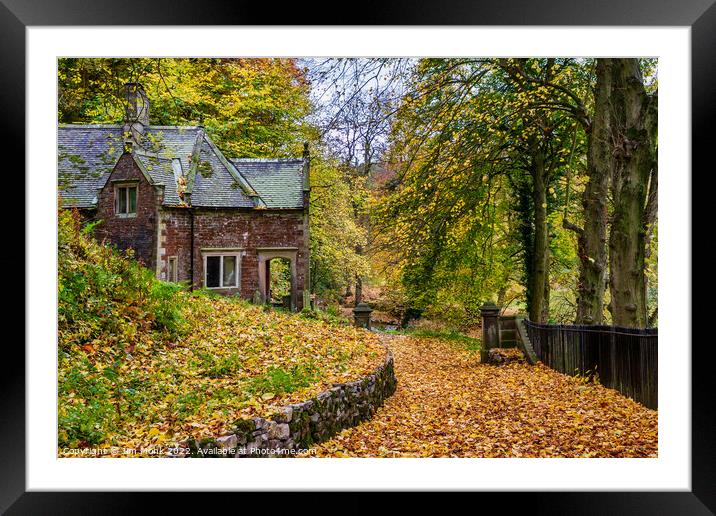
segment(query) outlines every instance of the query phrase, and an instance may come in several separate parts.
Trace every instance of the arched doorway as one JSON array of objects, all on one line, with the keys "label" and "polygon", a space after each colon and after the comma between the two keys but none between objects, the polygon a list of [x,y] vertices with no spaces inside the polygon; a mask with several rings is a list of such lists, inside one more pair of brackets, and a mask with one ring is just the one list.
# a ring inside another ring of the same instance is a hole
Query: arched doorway
[{"label": "arched doorway", "polygon": [[[276,304],[280,306],[284,306],[292,311],[296,311],[297,303],[296,262],[297,248],[264,248],[258,250],[259,291],[262,302]],[[271,292],[273,282],[274,293]],[[274,268],[274,274],[271,273]]]}]

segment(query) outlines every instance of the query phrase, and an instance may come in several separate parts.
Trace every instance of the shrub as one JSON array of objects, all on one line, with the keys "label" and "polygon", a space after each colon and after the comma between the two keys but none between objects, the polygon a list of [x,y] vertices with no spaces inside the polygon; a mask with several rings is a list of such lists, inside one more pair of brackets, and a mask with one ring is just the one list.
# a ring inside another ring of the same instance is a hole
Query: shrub
[{"label": "shrub", "polygon": [[305,308],[299,313],[303,318],[310,319],[319,320],[331,325],[350,325],[351,321],[347,318],[342,316],[335,307],[329,307],[325,311],[321,310],[314,310],[309,308]]},{"label": "shrub", "polygon": [[134,260],[132,250],[123,252],[97,242],[88,235],[96,222],[81,228],[79,215],[76,211],[60,210],[58,217],[58,323],[60,346],[65,349],[100,341],[104,344],[122,344],[127,347],[136,344],[140,336],[154,330],[166,333],[173,338],[181,335],[184,330],[184,321],[181,312],[181,286],[158,281],[151,270],[145,268]]},{"label": "shrub", "polygon": [[83,228],[77,211],[59,210],[58,219],[58,443],[61,447],[104,443],[115,432],[118,422],[127,411],[135,410],[142,400],[135,388],[137,379],[120,377],[117,372],[131,351],[140,343],[151,345],[179,337],[186,331],[181,308],[182,286],[158,281],[153,272],[136,262],[131,251],[125,252],[98,243],[90,235],[97,223],[90,223]]},{"label": "shrub", "polygon": [[155,329],[164,330],[175,336],[184,333],[184,329],[185,321],[181,313],[180,296],[177,295],[183,290],[183,286],[179,284],[154,281],[151,288],[150,302],[150,309],[154,316]]}]

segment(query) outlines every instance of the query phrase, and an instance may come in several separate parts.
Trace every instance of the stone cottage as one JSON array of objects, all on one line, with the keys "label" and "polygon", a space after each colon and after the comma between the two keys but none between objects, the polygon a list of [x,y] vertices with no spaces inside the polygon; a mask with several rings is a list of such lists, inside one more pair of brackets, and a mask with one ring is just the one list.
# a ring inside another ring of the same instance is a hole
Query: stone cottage
[{"label": "stone cottage", "polygon": [[156,272],[158,279],[175,282],[187,281],[193,288],[204,287],[223,293],[263,302],[270,298],[270,264],[273,259],[287,259],[291,273],[291,295],[284,302],[296,311],[309,304],[309,179],[310,159],[306,145],[303,157],[295,159],[245,159],[225,157],[201,126],[154,126],[149,123],[149,101],[141,85],[127,83],[127,122],[119,125],[60,125],[58,129],[58,188],[63,207],[77,208],[86,219],[102,220],[94,230],[97,238],[123,249],[133,248],[137,259]]}]

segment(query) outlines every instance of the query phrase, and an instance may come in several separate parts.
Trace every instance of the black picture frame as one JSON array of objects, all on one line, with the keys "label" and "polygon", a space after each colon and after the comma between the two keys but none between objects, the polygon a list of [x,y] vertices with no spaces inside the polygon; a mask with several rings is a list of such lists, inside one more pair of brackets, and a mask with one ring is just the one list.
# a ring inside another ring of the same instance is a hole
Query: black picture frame
[{"label": "black picture frame", "polygon": [[[445,0],[439,2],[386,0],[363,2],[354,13],[337,16],[336,4],[313,2],[280,7],[269,3],[238,1],[231,2],[175,0],[110,2],[106,0],[0,0],[0,100],[4,122],[1,127],[5,154],[15,160],[12,174],[5,166],[4,188],[24,214],[26,196],[24,175],[25,121],[25,30],[27,26],[50,25],[341,25],[349,21],[353,25],[453,25],[690,26],[692,42],[692,170],[705,174],[712,170],[712,127],[716,118],[716,6],[713,0],[609,0],[576,2],[565,0],[505,0],[485,2]],[[0,403],[0,441],[4,444],[0,462],[0,511],[10,514],[76,514],[81,513],[124,514],[148,507],[149,501],[161,503],[165,513],[186,502],[186,496],[170,493],[25,492],[25,352],[7,333],[26,314],[11,314],[28,308],[16,298],[25,290],[16,271],[25,269],[25,225],[14,219],[2,225],[6,242],[13,242],[13,252],[0,259],[6,272],[5,293],[16,292],[5,310],[6,330]],[[714,514],[716,508],[716,428],[712,409],[715,388],[709,339],[692,346],[692,490],[688,492],[618,492],[480,493],[480,497],[499,498],[500,513],[526,503],[533,514]],[[667,344],[672,352],[683,352],[695,339],[685,330],[683,342]],[[347,496],[338,507],[355,507]],[[481,498],[480,506],[488,510],[487,499]],[[682,300],[699,310],[695,300]],[[224,497],[213,493],[212,504]],[[701,257],[692,251],[692,260]],[[681,171],[687,179],[689,171]]]}]

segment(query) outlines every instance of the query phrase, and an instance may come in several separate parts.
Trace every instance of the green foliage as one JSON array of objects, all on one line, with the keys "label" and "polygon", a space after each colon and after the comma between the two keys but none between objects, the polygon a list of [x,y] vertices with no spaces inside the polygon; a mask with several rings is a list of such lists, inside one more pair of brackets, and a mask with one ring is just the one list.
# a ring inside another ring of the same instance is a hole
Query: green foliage
[{"label": "green foliage", "polygon": [[[150,334],[159,342],[179,338],[186,333],[186,323],[181,313],[178,293],[182,287],[157,281],[153,273],[132,259],[132,253],[123,253],[97,243],[89,235],[96,224],[91,223],[81,228],[79,213],[61,209],[58,214],[58,392],[59,446],[82,442],[92,444],[103,442],[123,410],[131,412],[138,402],[130,379],[118,378],[117,369],[135,346]],[[104,368],[89,358],[95,355],[103,357]]]},{"label": "green foliage", "polygon": [[291,270],[289,261],[281,259],[273,259],[270,263],[270,286],[271,296],[274,301],[280,301],[286,296],[290,295],[291,289]]},{"label": "green foliage", "polygon": [[[495,116],[482,102],[492,102],[492,97],[485,87],[480,98],[468,95],[483,79],[483,68],[450,60],[424,60],[418,65],[413,79],[415,92],[404,99],[393,128],[391,154],[397,156],[410,156],[396,172],[396,180],[373,210],[376,227],[382,228],[386,246],[400,257],[401,280],[411,307],[422,310],[430,308],[456,322],[475,316],[470,310],[483,298],[507,285],[510,278],[515,246],[507,215],[507,184],[504,176],[495,175],[495,158],[479,152],[483,143],[493,138],[490,124]],[[450,81],[455,87],[446,87]]]},{"label": "green foliage", "polygon": [[330,306],[323,310],[313,310],[309,308],[304,308],[300,313],[301,317],[308,319],[320,320],[332,325],[350,325],[351,323],[349,319],[342,316],[334,306]]},{"label": "green foliage", "polygon": [[305,363],[303,364],[298,364],[290,368],[271,367],[266,373],[253,379],[247,390],[252,393],[263,395],[289,393],[308,386],[317,381],[320,376],[320,370],[314,363]]},{"label": "green foliage", "polygon": [[349,176],[339,166],[335,159],[319,158],[312,161],[311,178],[311,200],[310,213],[311,235],[311,290],[321,297],[330,301],[336,301],[348,285],[352,284],[356,275],[365,276],[369,271],[368,258],[357,251],[367,244],[367,236],[365,228],[359,223],[354,207],[354,202],[367,196],[366,184],[350,180]]},{"label": "green foliage", "polygon": [[549,304],[550,308],[550,317],[548,323],[571,324],[576,320],[577,275],[579,262],[576,252],[576,237],[573,232],[563,228],[561,224],[562,214],[555,212],[549,215],[549,225],[551,234],[550,247],[550,281],[551,287]]},{"label": "green foliage", "polygon": [[149,310],[154,315],[155,323],[155,328],[168,330],[171,334],[181,334],[185,322],[181,314],[177,294],[182,291],[184,287],[181,284],[156,281],[152,281],[149,299]]},{"label": "green foliage", "polygon": [[195,289],[191,291],[190,295],[197,298],[220,299],[225,296],[220,295],[214,290],[205,287],[195,288]]},{"label": "green foliage", "polygon": [[137,336],[143,332],[154,330],[165,333],[172,337],[180,336],[184,330],[177,295],[181,287],[157,281],[152,271],[145,268],[132,259],[132,252],[122,253],[114,249],[99,244],[86,234],[89,230],[80,230],[79,213],[61,209],[58,214],[58,319],[59,341],[62,348],[67,349],[92,343],[96,340],[112,344],[118,352],[137,343]]}]

